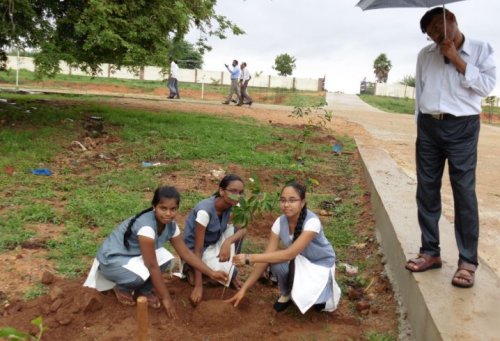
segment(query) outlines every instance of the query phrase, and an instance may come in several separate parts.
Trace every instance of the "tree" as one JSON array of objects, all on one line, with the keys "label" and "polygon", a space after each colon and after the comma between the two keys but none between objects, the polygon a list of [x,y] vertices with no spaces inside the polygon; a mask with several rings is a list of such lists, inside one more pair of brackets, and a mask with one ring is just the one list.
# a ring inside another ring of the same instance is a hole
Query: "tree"
[{"label": "tree", "polygon": [[37,49],[35,60],[38,73],[52,75],[59,71],[59,59],[92,74],[99,73],[99,64],[108,63],[121,67],[128,67],[134,71],[147,65],[167,67],[170,50],[181,41],[190,28],[194,27],[200,30],[202,35],[197,44],[200,50],[204,51],[211,48],[207,45],[208,36],[215,36],[224,40],[227,30],[236,35],[244,33],[241,29],[226,18],[215,13],[216,0],[152,0],[146,1],[126,0],[120,1],[82,0],[3,0],[0,4],[0,58],[6,47],[16,45]]},{"label": "tree", "polygon": [[374,72],[378,83],[386,83],[387,81],[389,72],[392,67],[391,61],[388,59],[385,53],[381,53],[375,60],[373,66]]},{"label": "tree", "polygon": [[38,5],[38,1],[24,0],[2,0],[0,3],[0,71],[4,70],[6,66],[7,56],[5,49],[10,46],[28,46],[34,44],[34,42],[40,39],[39,34],[47,28],[45,23],[38,19],[43,16]]},{"label": "tree", "polygon": [[282,76],[292,75],[293,70],[296,66],[295,64],[296,60],[294,57],[289,55],[285,53],[286,54],[281,54],[276,57],[275,60],[275,64],[272,68],[279,72],[277,73],[281,76]]},{"label": "tree", "polygon": [[174,43],[170,52],[170,56],[176,61],[180,68],[193,69],[201,69],[203,62],[203,55],[200,51],[196,49],[194,45],[184,40]]},{"label": "tree", "polygon": [[408,86],[415,87],[415,76],[413,75],[405,75],[403,79],[400,82],[400,84]]}]

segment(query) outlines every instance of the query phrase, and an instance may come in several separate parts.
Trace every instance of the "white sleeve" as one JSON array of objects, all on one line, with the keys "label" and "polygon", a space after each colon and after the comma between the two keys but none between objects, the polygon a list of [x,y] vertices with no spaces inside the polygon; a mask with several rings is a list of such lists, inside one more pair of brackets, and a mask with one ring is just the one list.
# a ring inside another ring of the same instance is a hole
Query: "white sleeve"
[{"label": "white sleeve", "polygon": [[137,234],[138,236],[142,236],[153,239],[154,241],[156,234],[153,228],[149,226],[144,226],[140,228]]},{"label": "white sleeve", "polygon": [[274,234],[279,235],[280,233],[280,218],[277,218],[273,224],[271,229]]},{"label": "white sleeve", "polygon": [[172,237],[170,238],[172,238],[176,237],[180,235],[180,229],[177,223],[175,225],[175,231]]},{"label": "white sleeve", "polygon": [[320,218],[310,218],[305,224],[303,228],[303,231],[310,231],[318,233],[320,233],[322,226],[321,228],[321,223],[319,219]]},{"label": "white sleeve", "polygon": [[207,226],[210,220],[210,217],[207,211],[203,210],[199,210],[201,211],[198,211],[195,221],[201,225],[205,227]]}]

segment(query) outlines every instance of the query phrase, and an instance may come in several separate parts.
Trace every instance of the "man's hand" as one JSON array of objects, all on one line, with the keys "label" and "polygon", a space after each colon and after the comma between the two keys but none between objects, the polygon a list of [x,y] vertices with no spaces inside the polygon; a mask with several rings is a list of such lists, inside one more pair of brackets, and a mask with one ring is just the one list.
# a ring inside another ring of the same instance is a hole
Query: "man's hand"
[{"label": "man's hand", "polygon": [[444,39],[440,44],[440,48],[441,54],[451,60],[455,60],[458,55],[458,52],[453,41],[452,41],[448,39]]}]

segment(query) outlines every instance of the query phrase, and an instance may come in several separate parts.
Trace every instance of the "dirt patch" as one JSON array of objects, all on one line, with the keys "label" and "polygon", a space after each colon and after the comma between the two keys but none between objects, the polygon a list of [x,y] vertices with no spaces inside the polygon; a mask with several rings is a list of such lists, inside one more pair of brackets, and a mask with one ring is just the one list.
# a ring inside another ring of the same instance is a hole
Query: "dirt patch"
[{"label": "dirt patch", "polygon": [[[194,340],[232,340],[236,339],[247,340],[261,339],[268,340],[287,340],[301,337],[317,339],[327,339],[333,336],[337,339],[363,339],[367,331],[394,332],[397,324],[393,306],[386,303],[394,301],[389,284],[379,268],[369,291],[365,292],[355,285],[355,279],[347,286],[348,294],[343,298],[337,311],[333,313],[321,313],[310,311],[303,315],[294,307],[278,315],[271,307],[277,296],[277,288],[269,283],[260,282],[256,284],[239,307],[235,308],[223,301],[235,293],[231,288],[225,290],[221,287],[206,287],[204,291],[205,300],[195,308],[190,305],[188,300],[192,287],[182,280],[165,276],[165,280],[171,291],[178,316],[176,321],[169,320],[163,310],[149,309],[150,329],[151,340],[176,340],[186,338]],[[116,340],[131,339],[136,333],[135,308],[120,305],[111,292],[98,293],[91,289],[83,288],[81,280],[57,279],[47,287],[49,294],[31,301],[12,300],[0,309],[2,325],[9,325],[35,334],[37,330],[30,322],[34,317],[41,316],[48,330],[44,334],[44,340],[65,340],[70,334],[72,340]],[[252,269],[242,269],[247,273]]]},{"label": "dirt patch", "polygon": [[[337,278],[344,291],[339,308],[334,313],[321,313],[310,311],[303,315],[294,307],[279,315],[271,308],[278,295],[277,286],[263,280],[256,284],[239,307],[234,308],[222,301],[234,295],[235,290],[219,287],[205,287],[204,301],[196,307],[191,306],[188,299],[192,289],[186,282],[175,277],[164,277],[171,292],[179,319],[170,321],[163,310],[149,310],[151,340],[235,340],[340,339],[362,340],[369,332],[397,336],[398,325],[394,295],[383,268],[373,230],[374,220],[371,210],[369,193],[365,193],[355,202],[362,212],[354,231],[363,242],[350,248],[342,261],[350,263],[362,262],[367,265],[357,274],[351,276],[338,267]],[[99,293],[82,287],[83,277],[73,280],[57,278],[45,282],[48,294],[27,302],[22,299],[22,294],[32,286],[39,283],[49,273],[55,273],[43,247],[23,247],[0,255],[0,297],[3,303],[0,307],[0,326],[11,326],[36,335],[37,330],[29,321],[41,315],[47,328],[43,340],[67,340],[70,334],[72,340],[122,340],[135,338],[136,332],[135,308],[120,305],[111,292]],[[198,112],[227,116],[250,116],[269,124],[298,125],[305,123],[288,117],[289,111],[266,108],[225,106],[206,103],[190,103],[175,101],[155,101],[109,98],[101,101],[117,107],[125,106],[160,111]],[[67,153],[56,158],[57,168],[82,169],[81,176],[89,178],[102,171],[98,166],[100,162],[112,163],[114,167],[121,167],[114,156],[120,154],[112,149],[113,133],[94,139],[85,152],[68,148]],[[196,174],[173,172],[163,175],[166,182],[175,184],[181,192],[189,189],[208,194],[212,192],[218,181],[210,172],[219,166],[208,162],[195,162]],[[343,156],[352,168],[355,175],[350,185],[336,178],[327,163],[313,175],[327,191],[340,199],[352,196],[349,188],[353,185],[365,187],[358,153]],[[276,214],[266,214],[249,227],[248,239],[255,247],[264,247]],[[229,171],[247,178],[256,172],[265,191],[275,187],[276,177],[264,169],[256,170],[243,169],[240,165],[229,165]],[[359,128],[339,119],[334,119],[335,134],[348,135]],[[57,226],[36,226],[40,238],[58,238]],[[331,135],[318,137],[318,142],[331,145],[335,137]],[[252,267],[243,267],[240,272],[244,279],[249,273]],[[85,174],[81,165],[90,165],[92,171]],[[181,216],[177,219],[182,223],[185,217]],[[279,175],[286,177],[288,172]]]}]

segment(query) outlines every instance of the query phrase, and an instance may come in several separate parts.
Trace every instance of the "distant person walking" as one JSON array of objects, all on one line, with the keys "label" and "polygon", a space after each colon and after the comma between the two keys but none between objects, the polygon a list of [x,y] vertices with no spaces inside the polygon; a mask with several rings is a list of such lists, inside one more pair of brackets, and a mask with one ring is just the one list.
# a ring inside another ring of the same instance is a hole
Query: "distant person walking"
[{"label": "distant person walking", "polygon": [[175,60],[171,59],[170,67],[169,82],[169,87],[170,93],[168,98],[171,99],[175,98],[179,99],[180,95],[178,87],[178,80],[179,68]]},{"label": "distant person walking", "polygon": [[251,78],[251,76],[248,70],[246,62],[242,62],[240,68],[241,69],[239,81],[240,89],[240,99],[237,105],[242,106],[243,104],[247,104],[251,106],[253,102],[252,98],[249,95],[247,91],[248,84]]},{"label": "distant person walking", "polygon": [[232,68],[230,68],[226,63],[225,66],[226,68],[230,74],[231,84],[230,91],[226,101],[222,102],[224,104],[229,104],[232,100],[232,95],[236,93],[237,99],[236,97],[236,102],[239,103],[240,99],[240,90],[238,82],[240,77],[240,68],[236,67],[238,66],[238,62],[237,60],[233,60],[232,64]]},{"label": "distant person walking", "polygon": [[439,6],[426,12],[420,22],[420,29],[431,38],[433,43],[423,48],[417,57],[416,82],[416,102],[417,130],[416,153],[418,219],[421,231],[421,245],[418,256],[408,261],[406,267],[409,271],[419,272],[442,267],[440,254],[439,221],[442,209],[440,192],[444,167],[447,160],[454,201],[454,211],[455,237],[459,253],[457,269],[451,282],[454,286],[468,288],[473,286],[475,273],[478,263],[478,249],[479,227],[478,205],[475,188],[476,180],[477,150],[480,127],[480,114],[482,110],[482,97],[488,96],[495,86],[496,80],[496,69],[492,48],[489,44],[466,37],[459,30],[455,15]]}]

